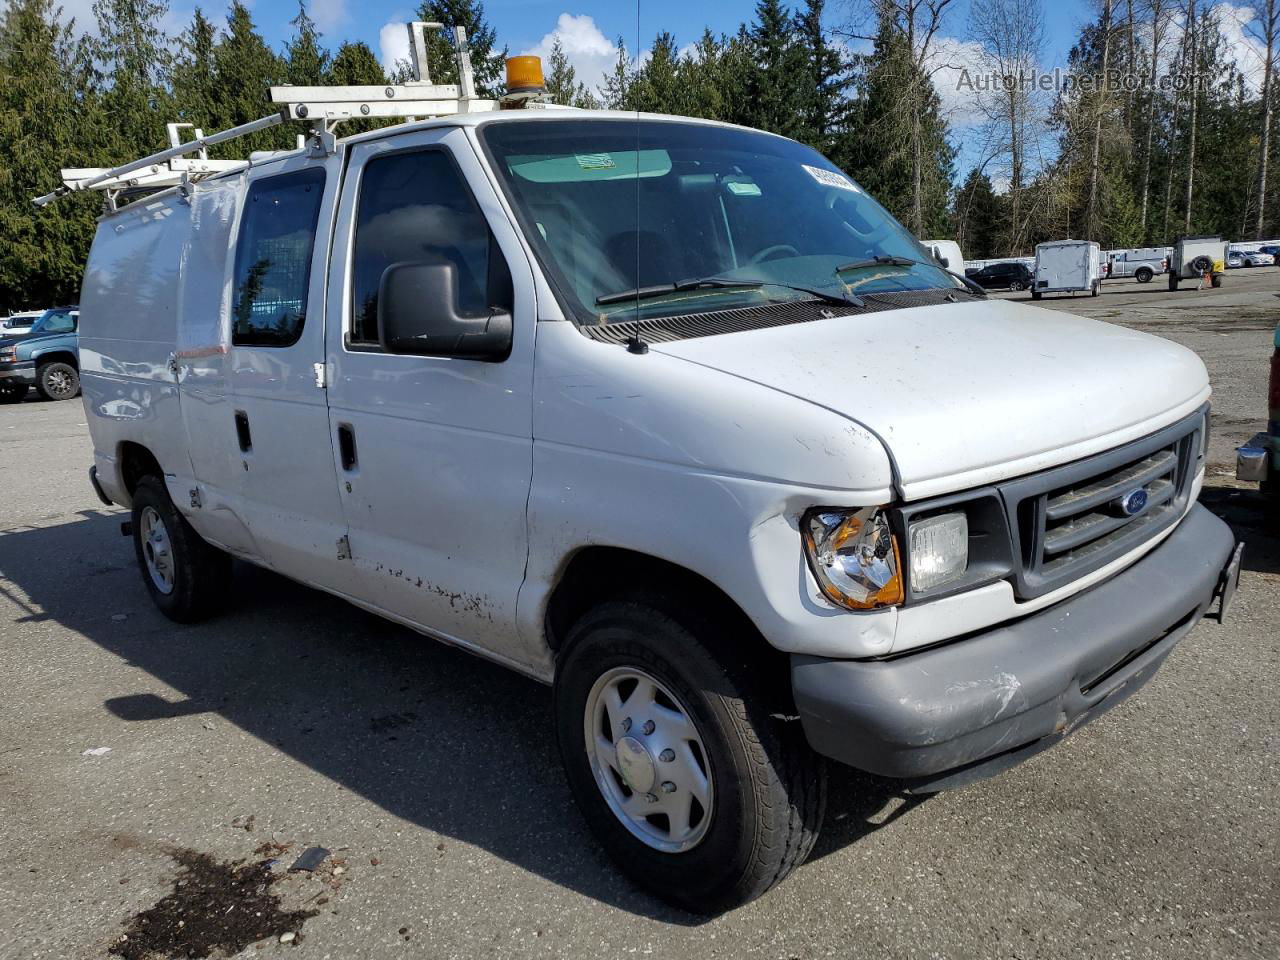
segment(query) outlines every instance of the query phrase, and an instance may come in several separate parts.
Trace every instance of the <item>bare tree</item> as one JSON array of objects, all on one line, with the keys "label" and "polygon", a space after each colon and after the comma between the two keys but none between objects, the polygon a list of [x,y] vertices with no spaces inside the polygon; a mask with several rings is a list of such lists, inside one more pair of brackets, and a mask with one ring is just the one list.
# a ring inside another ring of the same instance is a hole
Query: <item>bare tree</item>
[{"label": "bare tree", "polygon": [[1029,149],[1035,146],[1031,141],[1042,133],[1044,110],[1035,77],[1044,44],[1043,11],[1039,0],[976,0],[970,6],[970,29],[972,37],[982,45],[989,70],[998,79],[994,89],[981,88],[977,104],[989,123],[989,139],[997,155],[1008,159],[1010,223],[1007,249],[1015,255],[1020,252],[1024,238],[1024,197]]},{"label": "bare tree", "polygon": [[1113,0],[1102,0],[1102,11],[1100,26],[1102,44],[1101,71],[1098,90],[1095,94],[1091,154],[1086,205],[1084,221],[1085,239],[1095,239],[1099,234],[1101,195],[1101,154],[1103,134],[1103,121],[1108,98],[1108,77],[1111,53]]},{"label": "bare tree", "polygon": [[1168,21],[1168,0],[1149,0],[1151,43],[1149,52],[1150,64],[1147,76],[1147,111],[1145,137],[1142,158],[1142,170],[1140,191],[1141,233],[1144,241],[1147,237],[1151,163],[1157,102],[1161,99],[1157,89],[1157,81],[1160,74],[1160,61],[1161,47]]},{"label": "bare tree", "polygon": [[1184,73],[1189,82],[1189,105],[1187,160],[1184,196],[1184,232],[1189,234],[1191,230],[1199,95],[1199,33],[1196,18],[1196,0],[1188,0],[1184,40]]},{"label": "bare tree", "polygon": [[1257,17],[1257,27],[1251,25],[1250,33],[1261,40],[1265,50],[1261,88],[1260,148],[1257,179],[1255,239],[1263,239],[1266,221],[1266,195],[1268,175],[1268,166],[1274,110],[1273,99],[1273,74],[1275,70],[1275,47],[1277,31],[1280,26],[1280,4],[1275,0],[1252,0],[1252,5]]}]

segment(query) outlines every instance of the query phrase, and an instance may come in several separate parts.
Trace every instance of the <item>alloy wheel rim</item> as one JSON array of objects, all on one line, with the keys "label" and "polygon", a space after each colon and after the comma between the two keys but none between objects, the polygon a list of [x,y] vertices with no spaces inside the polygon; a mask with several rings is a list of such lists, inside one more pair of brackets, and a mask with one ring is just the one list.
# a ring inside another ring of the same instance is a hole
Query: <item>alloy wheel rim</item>
[{"label": "alloy wheel rim", "polygon": [[651,848],[671,854],[691,850],[705,838],[712,818],[715,785],[706,749],[690,713],[669,688],[647,672],[633,666],[610,669],[598,678],[587,697],[584,713],[586,749],[595,781],[611,811],[631,834]]},{"label": "alloy wheel rim", "polygon": [[154,586],[163,594],[168,595],[174,590],[174,565],[171,544],[167,529],[158,511],[154,507],[148,506],[143,508],[140,519],[140,535],[146,568]]},{"label": "alloy wheel rim", "polygon": [[55,370],[48,375],[47,382],[51,393],[59,397],[70,394],[71,390],[71,379],[69,374],[61,370]]}]

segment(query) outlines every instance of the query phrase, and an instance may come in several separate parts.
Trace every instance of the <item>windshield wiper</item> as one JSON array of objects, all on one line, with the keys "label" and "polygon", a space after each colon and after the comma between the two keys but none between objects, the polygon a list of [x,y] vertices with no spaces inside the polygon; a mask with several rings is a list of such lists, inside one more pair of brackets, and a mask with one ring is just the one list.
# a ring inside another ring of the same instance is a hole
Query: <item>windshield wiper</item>
[{"label": "windshield wiper", "polygon": [[895,255],[879,255],[874,257],[850,262],[836,267],[835,270],[837,274],[852,270],[873,268],[879,266],[937,266],[928,262]]},{"label": "windshield wiper", "polygon": [[672,293],[706,289],[757,288],[763,285],[763,281],[708,277],[630,289],[600,296],[595,301],[598,306],[652,298]]},{"label": "windshield wiper", "polygon": [[803,293],[826,303],[859,307],[865,306],[865,301],[854,295],[844,296],[807,287],[778,281],[709,277],[630,289],[600,296],[595,301],[598,306],[652,298],[678,292],[684,292],[702,289],[754,289],[763,286],[777,286]]}]

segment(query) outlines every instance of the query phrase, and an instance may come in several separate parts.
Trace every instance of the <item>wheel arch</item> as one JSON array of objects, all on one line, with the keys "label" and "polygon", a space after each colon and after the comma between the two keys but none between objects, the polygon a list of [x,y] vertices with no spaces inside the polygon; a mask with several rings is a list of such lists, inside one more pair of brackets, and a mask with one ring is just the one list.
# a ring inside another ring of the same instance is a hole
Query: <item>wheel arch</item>
[{"label": "wheel arch", "polygon": [[164,483],[164,473],[157,459],[148,447],[135,441],[122,441],[118,445],[116,454],[121,486],[131,500],[139,482],[147,475],[154,475]]},{"label": "wheel arch", "polygon": [[742,638],[742,643],[731,652],[735,655],[744,654],[753,662],[776,663],[783,676],[789,677],[787,654],[770,645],[750,618],[724,590],[708,578],[680,564],[638,551],[614,546],[591,545],[582,547],[567,558],[547,601],[545,615],[545,639],[554,656],[559,654],[574,623],[595,605],[612,599],[643,593],[662,598],[674,613],[686,609],[701,620],[714,622],[723,628],[720,634]]},{"label": "wheel arch", "polygon": [[34,354],[32,358],[37,367],[52,362],[64,362],[70,364],[78,373],[79,369],[78,359],[74,352],[64,348],[53,348],[46,351]]}]

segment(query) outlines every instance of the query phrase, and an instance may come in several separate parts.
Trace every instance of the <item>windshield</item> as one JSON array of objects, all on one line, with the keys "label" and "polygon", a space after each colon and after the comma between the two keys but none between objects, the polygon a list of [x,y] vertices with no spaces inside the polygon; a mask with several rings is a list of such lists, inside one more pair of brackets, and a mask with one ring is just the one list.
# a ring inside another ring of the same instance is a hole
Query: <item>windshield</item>
[{"label": "windshield", "polygon": [[32,328],[31,333],[63,333],[75,331],[78,312],[64,308],[56,308],[45,311],[35,323]]},{"label": "windshield", "polygon": [[854,182],[814,151],[791,141],[758,132],[678,122],[588,119],[514,121],[484,125],[481,135],[526,232],[563,299],[581,322],[594,323],[699,312],[785,300],[812,299],[814,291],[846,299],[879,292],[963,287],[908,232]]}]

